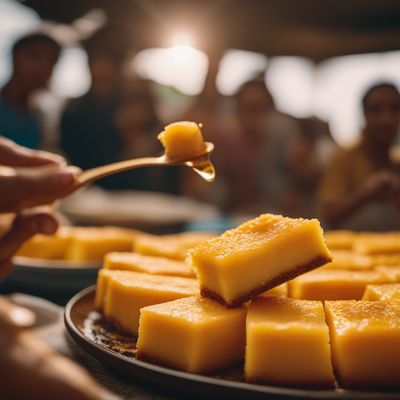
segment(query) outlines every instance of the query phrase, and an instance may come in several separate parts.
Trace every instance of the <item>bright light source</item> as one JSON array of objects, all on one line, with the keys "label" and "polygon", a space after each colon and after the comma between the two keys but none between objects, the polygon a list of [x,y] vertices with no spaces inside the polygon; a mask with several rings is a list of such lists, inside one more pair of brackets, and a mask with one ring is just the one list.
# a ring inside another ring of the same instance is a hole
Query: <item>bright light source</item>
[{"label": "bright light source", "polygon": [[188,33],[184,32],[179,32],[175,34],[172,37],[170,44],[172,47],[179,46],[194,46],[193,39]]},{"label": "bright light source", "polygon": [[222,95],[233,95],[243,83],[253,78],[258,74],[264,72],[267,66],[267,57],[261,54],[247,51],[237,50],[232,49],[225,52],[225,53],[221,60],[216,82],[218,90]]},{"label": "bright light source", "polygon": [[167,49],[157,48],[144,50],[138,53],[133,62],[133,67],[140,77],[150,79],[164,85],[172,86],[184,93],[190,95],[195,95],[200,93],[204,85],[208,67],[208,58],[204,53],[187,45],[178,45]]},{"label": "bright light source", "polygon": [[304,58],[291,56],[275,57],[270,61],[266,75],[266,83],[274,99],[278,109],[298,117],[307,117],[312,115],[312,101],[314,86],[315,65],[309,60]]},{"label": "bright light source", "polygon": [[61,97],[77,97],[82,95],[89,89],[90,83],[90,75],[87,64],[87,57],[85,52],[81,48],[75,47],[68,47],[63,50],[61,57],[54,70],[54,73],[51,82],[51,89],[53,93]]}]

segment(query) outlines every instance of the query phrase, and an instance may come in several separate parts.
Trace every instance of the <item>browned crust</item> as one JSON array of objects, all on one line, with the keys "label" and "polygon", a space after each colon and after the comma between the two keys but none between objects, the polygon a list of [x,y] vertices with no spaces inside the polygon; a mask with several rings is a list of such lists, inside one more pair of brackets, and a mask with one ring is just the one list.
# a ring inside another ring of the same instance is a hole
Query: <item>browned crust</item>
[{"label": "browned crust", "polygon": [[264,283],[250,292],[237,298],[230,302],[226,302],[219,294],[205,287],[201,287],[201,295],[215,300],[227,307],[231,308],[239,306],[246,302],[255,298],[259,295],[270,289],[294,278],[300,275],[310,271],[333,260],[329,257],[320,255],[309,262],[303,265],[298,266],[289,271],[287,271]]},{"label": "browned crust", "polygon": [[295,383],[288,380],[270,379],[263,379],[246,379],[246,381],[251,383],[268,385],[290,387],[306,389],[331,389],[335,387],[335,382],[333,379],[323,380],[317,380],[304,384]]},{"label": "browned crust", "polygon": [[103,319],[109,323],[117,332],[125,336],[132,336],[136,338],[138,336],[137,333],[135,334],[122,327],[122,325],[117,321],[114,318],[105,316],[104,312],[103,314],[102,312]]}]

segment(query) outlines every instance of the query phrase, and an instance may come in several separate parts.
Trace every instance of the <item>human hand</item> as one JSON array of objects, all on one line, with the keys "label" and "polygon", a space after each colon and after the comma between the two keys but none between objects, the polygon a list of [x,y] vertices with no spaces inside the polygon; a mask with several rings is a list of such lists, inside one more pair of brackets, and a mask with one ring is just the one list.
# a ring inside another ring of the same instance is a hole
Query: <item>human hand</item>
[{"label": "human hand", "polygon": [[52,234],[57,230],[58,224],[56,219],[50,212],[31,210],[23,212],[27,208],[50,203],[68,193],[73,187],[79,168],[66,166],[65,160],[61,157],[47,152],[30,150],[20,146],[4,138],[0,138],[0,212],[16,212],[16,217],[11,227],[0,240],[0,276],[8,272],[11,264],[11,258],[25,240],[37,233]]},{"label": "human hand", "polygon": [[363,187],[362,191],[363,195],[366,200],[379,199],[392,199],[395,197],[397,197],[400,192],[400,178],[396,174],[391,171],[386,170],[382,170],[374,174],[368,178]]}]

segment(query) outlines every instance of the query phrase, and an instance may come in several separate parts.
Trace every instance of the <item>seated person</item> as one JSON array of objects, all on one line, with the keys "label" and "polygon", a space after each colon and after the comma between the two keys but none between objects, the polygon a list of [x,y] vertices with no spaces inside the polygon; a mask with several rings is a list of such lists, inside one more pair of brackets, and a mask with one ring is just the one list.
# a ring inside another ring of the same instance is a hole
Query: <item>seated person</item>
[{"label": "seated person", "polygon": [[[265,179],[266,185],[269,189],[269,198],[276,212],[293,217],[315,217],[317,212],[316,195],[322,173],[324,169],[325,161],[335,148],[335,144],[330,134],[329,125],[323,121],[315,118],[295,118],[281,114],[281,124],[275,127],[271,133],[275,132],[275,146],[270,145],[269,153],[267,158],[272,161],[272,167],[269,174]],[[293,124],[288,125],[291,119]],[[280,113],[277,113],[278,118]]]},{"label": "seated person", "polygon": [[[86,41],[85,46],[88,56],[88,62],[91,79],[91,86],[88,92],[79,98],[72,100],[65,110],[61,120],[61,149],[71,162],[83,169],[87,169],[123,160],[123,159],[158,155],[163,151],[157,140],[157,135],[163,128],[157,117],[151,88],[144,82],[128,82],[123,72],[128,47],[119,39],[121,34],[118,29],[104,28]],[[172,174],[165,169],[139,169],[125,172],[101,179],[96,183],[107,189],[117,190],[121,189],[175,191],[176,187],[168,176],[165,180],[163,174]]]},{"label": "seated person", "polygon": [[257,213],[264,204],[262,196],[263,188],[260,179],[260,170],[266,156],[265,143],[269,138],[265,123],[268,111],[274,106],[272,97],[262,80],[253,80],[244,83],[234,97],[234,109],[232,115],[216,124],[213,139],[215,146],[213,157],[218,174],[222,178],[225,188],[225,207],[229,212]]},{"label": "seated person", "polygon": [[39,116],[37,110],[32,109],[32,96],[37,90],[45,88],[51,76],[54,67],[59,57],[61,49],[59,44],[53,39],[47,35],[40,33],[35,33],[24,36],[15,42],[12,48],[12,73],[10,78],[0,92],[0,134],[11,139],[21,145],[31,148],[39,148],[43,139],[39,121]]},{"label": "seated person", "polygon": [[368,89],[362,99],[362,104],[365,121],[365,125],[360,142],[354,147],[336,152],[328,165],[320,187],[319,200],[322,217],[331,228],[336,228],[362,230],[377,230],[400,229],[400,197],[400,164],[392,160],[390,156],[390,150],[396,139],[400,122],[400,95],[396,86],[387,82],[374,85]]}]

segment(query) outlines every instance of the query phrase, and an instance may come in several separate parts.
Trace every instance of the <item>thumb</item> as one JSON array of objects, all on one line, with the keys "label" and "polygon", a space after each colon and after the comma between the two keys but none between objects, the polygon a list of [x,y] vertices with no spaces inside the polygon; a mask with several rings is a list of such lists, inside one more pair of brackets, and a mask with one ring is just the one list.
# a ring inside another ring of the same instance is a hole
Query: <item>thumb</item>
[{"label": "thumb", "polygon": [[77,167],[47,167],[25,168],[9,169],[11,172],[0,174],[0,186],[4,195],[0,197],[0,211],[5,212],[20,211],[26,208],[52,203],[55,200],[62,197],[70,192],[76,183],[76,177],[80,171]]},{"label": "thumb", "polygon": [[55,233],[58,227],[58,223],[55,217],[51,214],[41,212],[41,213],[22,214],[16,218],[10,230],[4,235],[0,241],[0,276],[6,273],[10,266],[10,262],[11,258],[17,251],[22,244],[36,233],[49,234]]}]

